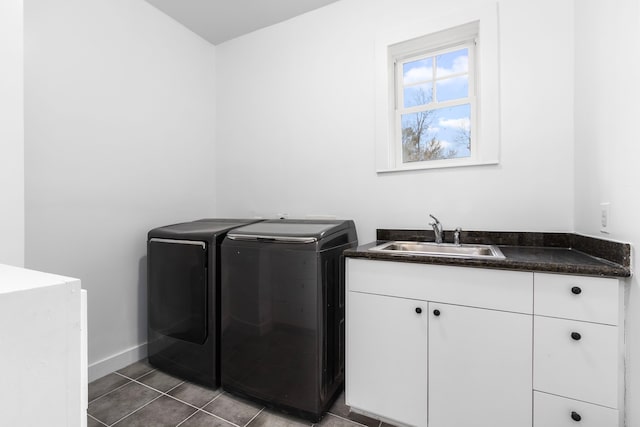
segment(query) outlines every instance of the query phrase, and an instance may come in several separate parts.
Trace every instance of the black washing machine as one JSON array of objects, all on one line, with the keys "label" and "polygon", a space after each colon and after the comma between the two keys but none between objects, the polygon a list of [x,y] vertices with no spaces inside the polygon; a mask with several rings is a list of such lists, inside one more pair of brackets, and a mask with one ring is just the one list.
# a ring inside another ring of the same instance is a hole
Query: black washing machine
[{"label": "black washing machine", "polygon": [[344,382],[344,267],[343,250],[358,246],[354,221],[324,220],[293,220],[269,220],[242,227],[229,232],[222,245],[222,301],[221,374],[223,388],[230,392],[259,402],[273,408],[315,421],[321,418],[341,390]]},{"label": "black washing machine", "polygon": [[229,230],[258,221],[256,220],[228,219],[204,219],[196,221],[159,227],[149,231],[147,243],[148,358],[151,364],[161,370],[190,381],[213,387],[219,386],[220,382],[220,257],[219,246]]}]

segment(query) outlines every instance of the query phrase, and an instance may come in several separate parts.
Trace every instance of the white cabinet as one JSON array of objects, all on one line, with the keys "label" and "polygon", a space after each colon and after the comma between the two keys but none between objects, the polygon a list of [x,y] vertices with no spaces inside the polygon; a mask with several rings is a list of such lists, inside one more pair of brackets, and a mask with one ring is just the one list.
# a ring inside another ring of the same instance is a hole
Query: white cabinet
[{"label": "white cabinet", "polygon": [[429,387],[428,414],[430,427],[458,427],[462,426],[491,427],[503,426],[520,427],[531,426],[532,413],[531,402],[531,341],[532,319],[530,315],[436,303],[429,303],[428,357]]},{"label": "white cabinet", "polygon": [[624,425],[624,284],[616,279],[487,269],[347,258],[346,365],[346,402],[352,409],[399,425],[427,427],[552,427],[577,426],[620,427]]},{"label": "white cabinet", "polygon": [[371,408],[388,418],[410,425],[425,426],[427,414],[427,366],[425,362],[427,355],[427,305],[424,301],[353,292],[348,295],[347,305],[349,308],[347,337],[349,358],[352,362],[346,372],[350,386],[347,391],[352,406],[360,408]]},{"label": "white cabinet", "polygon": [[352,409],[402,425],[423,426],[437,427],[458,427],[464,425],[483,427],[531,427],[532,382],[531,378],[533,281],[531,273],[449,267],[431,265],[347,259],[347,315],[346,402]]},{"label": "white cabinet", "polygon": [[87,391],[86,312],[86,299],[79,280],[0,264],[0,373],[3,385],[0,389],[0,426],[57,426],[74,427],[86,425]]},{"label": "white cabinet", "polygon": [[535,296],[533,384],[534,388],[534,427],[574,425],[578,422],[582,425],[611,427],[623,425],[624,381],[623,297],[624,292],[622,283],[615,279],[534,273]]}]

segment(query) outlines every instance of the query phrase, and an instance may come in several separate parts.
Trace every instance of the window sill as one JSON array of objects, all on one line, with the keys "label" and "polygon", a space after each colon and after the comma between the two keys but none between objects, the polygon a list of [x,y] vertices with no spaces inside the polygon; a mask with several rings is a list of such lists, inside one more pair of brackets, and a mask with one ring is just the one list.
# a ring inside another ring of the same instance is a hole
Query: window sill
[{"label": "window sill", "polygon": [[433,170],[464,167],[497,165],[500,161],[496,160],[494,161],[470,161],[460,162],[440,163],[431,165],[429,164],[409,165],[400,167],[384,169],[377,169],[376,172],[380,174],[426,170]]}]

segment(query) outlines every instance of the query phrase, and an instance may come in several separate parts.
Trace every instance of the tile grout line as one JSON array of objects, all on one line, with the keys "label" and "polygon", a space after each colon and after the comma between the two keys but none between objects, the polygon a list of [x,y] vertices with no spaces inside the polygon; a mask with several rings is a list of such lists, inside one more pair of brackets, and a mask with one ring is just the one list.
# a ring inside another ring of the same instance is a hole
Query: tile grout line
[{"label": "tile grout line", "polygon": [[[164,392],[144,383],[126,376],[119,374],[125,378],[130,379],[130,381],[115,389],[93,400],[91,403],[133,382],[156,392],[160,395],[121,418],[112,424],[108,425],[99,420],[87,413],[93,419],[108,427],[114,425],[152,403],[161,397],[166,396],[190,407],[196,409],[193,413],[179,423],[176,427],[184,423],[199,412],[203,412],[207,414],[237,427],[242,427],[220,416],[208,411],[204,408],[224,394],[227,395],[228,393],[221,391],[209,401],[201,407],[198,407],[169,394],[167,394],[187,382],[183,381]],[[327,415],[336,417],[337,418],[363,427],[367,426],[354,420],[346,418],[328,411]],[[243,427],[248,427],[250,423],[262,413],[267,408],[263,406]],[[382,427],[382,421],[378,419],[378,427]],[[139,379],[154,371],[136,377]],[[312,427],[318,426],[321,424],[315,423],[311,423]]]},{"label": "tile grout line", "polygon": [[88,401],[87,406],[108,395],[118,390],[119,390],[132,382],[134,380],[129,380],[129,381],[116,388],[97,397],[90,401]]},{"label": "tile grout line", "polygon": [[[242,427],[234,423],[213,413],[209,412],[203,408],[208,405],[222,395],[224,392],[219,393],[201,407],[200,408],[192,404],[169,394],[168,393],[185,383],[187,381],[182,381],[165,392],[139,381],[141,378],[157,370],[157,368],[144,374],[138,376],[137,379],[133,379],[117,372],[116,373],[121,376],[130,380],[129,382],[118,388],[118,389],[130,383],[136,383],[160,394],[156,398],[120,419],[116,423],[141,409],[161,397],[166,396],[188,406],[189,406],[197,410],[187,418],[189,418],[198,412],[201,411],[216,418],[229,423],[237,427]],[[182,424],[186,419],[181,422]]]},{"label": "tile grout line", "polygon": [[[191,403],[187,402],[168,394],[171,391],[175,389],[187,381],[183,381],[165,392],[154,388],[146,384],[140,382],[136,380],[131,380],[131,382],[134,382],[150,389],[161,394],[153,400],[154,401],[163,396],[166,396],[179,402],[196,409],[196,411],[187,418],[190,418],[197,413],[201,411],[205,413],[230,424],[237,427],[242,427],[237,424],[220,416],[210,412],[203,408],[208,405],[225,393],[221,392],[215,396],[209,401],[199,408]],[[130,415],[145,406],[153,402],[150,402],[132,412]],[[182,423],[186,421],[186,419],[181,422]]]},{"label": "tile grout line", "polygon": [[[117,375],[128,380],[129,381],[115,388],[96,397],[90,401],[87,402],[87,406],[94,402],[113,392],[118,390],[122,388],[131,382],[134,382],[141,383],[137,381],[137,380],[122,374],[116,371],[112,372]],[[153,370],[148,372],[137,377],[137,378],[141,378],[141,377],[146,375],[151,372],[155,371],[155,369]]]},{"label": "tile grout line", "polygon": [[188,420],[193,417],[199,412],[201,411],[197,410],[194,412],[182,421],[175,426],[176,427],[178,427],[185,423]]},{"label": "tile grout line", "polygon": [[[213,413],[205,409],[203,409],[224,394],[227,394],[223,391],[220,391],[217,395],[213,397],[210,401],[206,403],[195,412],[203,412],[206,414],[223,421],[232,425],[232,426],[241,427],[233,422]],[[172,396],[171,397],[179,401],[182,401]],[[194,405],[190,405],[188,402],[184,402],[191,406],[195,407]]]},{"label": "tile grout line", "polygon": [[197,410],[196,412],[202,408],[197,407],[197,406],[190,403],[186,401],[180,399],[174,396],[164,393],[162,393],[166,396],[172,399],[191,407]]},{"label": "tile grout line", "polygon": [[[169,394],[170,392],[187,382],[183,380],[169,389],[163,391],[153,387],[138,380],[158,370],[156,369],[152,369],[133,378],[116,371],[112,372],[130,381],[92,400],[89,404],[94,402],[109,394],[118,390],[132,383],[135,383],[160,394],[155,398],[138,408],[122,417],[111,424],[106,424],[87,413],[88,416],[100,423],[108,427],[116,424],[157,400],[163,396],[168,397],[176,401],[195,409],[193,413],[180,423],[181,424],[201,411],[207,414],[237,427],[242,427],[215,414],[209,412],[203,408],[211,403],[225,393],[221,390],[217,395],[200,407],[194,405]],[[254,417],[249,422],[253,421]]]},{"label": "tile grout line", "polygon": [[[163,396],[173,397],[162,391],[154,388],[135,379],[128,377],[117,372],[115,373],[125,378],[129,379],[129,381],[121,386],[109,392],[104,394],[88,403],[88,405],[111,393],[112,393],[132,383],[136,383],[137,384],[145,387],[155,392],[160,393],[155,398],[138,408],[124,416],[108,426],[112,426],[116,424],[126,418]],[[168,393],[181,385],[185,383],[185,381],[181,381],[181,382],[167,390]],[[155,371],[155,369],[137,377],[139,379]],[[108,425],[92,416],[91,417],[105,425]],[[91,416],[90,415],[87,411],[87,415]]]},{"label": "tile grout line", "polygon": [[199,408],[197,409],[202,409],[210,404],[217,399],[224,393],[221,388],[220,386],[219,388],[217,389],[221,391],[209,401],[203,405]]},{"label": "tile grout line", "polygon": [[[116,371],[115,371],[111,374],[115,374],[123,378],[128,380],[129,381],[115,388],[96,397],[90,401],[87,402],[87,406],[88,405],[94,402],[108,394],[109,394],[125,386],[130,382],[136,380],[132,378],[122,374]],[[152,370],[141,375],[136,378],[140,378],[156,370],[157,369],[152,369]],[[105,377],[106,375],[93,381],[91,382],[93,382]]]},{"label": "tile grout line", "polygon": [[[128,380],[126,383],[91,400],[88,404],[91,404],[100,399],[132,383],[132,382],[145,387],[159,394],[155,398],[109,425],[91,415],[87,411],[87,416],[104,426],[108,427],[113,426],[164,396],[166,396],[180,403],[195,409],[193,413],[176,425],[176,427],[180,426],[200,412],[204,413],[218,419],[237,427],[243,427],[205,409],[204,408],[223,395],[229,395],[220,388],[212,391],[220,390],[218,394],[200,407],[171,395],[169,393],[182,385],[186,383],[191,384],[184,380],[163,392],[138,380],[156,371],[161,372],[156,369],[152,369],[134,378],[115,371],[113,373]],[[366,425],[354,420],[339,415],[327,410],[327,415],[332,416],[347,422],[363,427],[367,427]],[[244,426],[247,427],[262,413],[267,409],[264,405]],[[377,427],[383,427],[383,420],[378,420]],[[310,427],[316,427],[320,425],[319,423],[310,423]]]},{"label": "tile grout line", "polygon": [[101,425],[105,426],[109,426],[98,419],[94,417],[87,413],[87,416],[97,422]]},{"label": "tile grout line", "polygon": [[[166,395],[166,392],[163,391],[155,388],[151,386],[141,382],[137,380],[130,381],[140,385],[141,385],[154,391],[161,394]],[[174,386],[167,390],[167,392],[171,391],[177,387],[184,383],[184,381],[182,381],[182,382]]]},{"label": "tile grout line", "polygon": [[[195,411],[190,415],[179,423],[178,425],[183,423],[194,415],[199,412],[199,408],[187,402],[182,401],[168,394],[170,392],[177,388],[187,381],[182,381],[169,389],[165,392],[152,387],[136,380],[129,381],[136,383],[150,389],[151,390],[159,393],[159,395],[150,401],[121,418],[109,426],[113,426],[121,421],[137,412],[164,396],[168,397],[193,408]],[[137,377],[141,378],[147,374]]]},{"label": "tile grout line", "polygon": [[[368,426],[353,420],[328,412],[327,411],[327,415],[333,416],[337,418],[341,419],[345,421],[353,423],[359,426],[366,427]],[[380,419],[379,421],[381,422]]]},{"label": "tile grout line", "polygon": [[243,426],[246,427],[257,417],[265,410],[265,409],[264,405],[248,422]]},{"label": "tile grout line", "polygon": [[153,402],[159,399],[163,395],[159,395],[150,401],[119,419],[113,423],[109,425],[111,427],[115,425],[121,421],[139,411]]},{"label": "tile grout line", "polygon": [[[169,393],[188,381],[183,381],[167,390],[166,392],[162,391],[144,383],[140,382],[136,380],[131,381],[134,382],[145,387],[172,399],[192,407],[197,410],[202,409],[186,401],[184,401],[176,397],[169,394]],[[220,395],[217,395],[209,402],[205,404],[205,406],[218,397]]]},{"label": "tile grout line", "polygon": [[203,408],[215,400],[221,395],[224,393],[221,393],[213,399],[207,404],[201,408],[199,410],[205,413],[230,424],[237,427],[242,427],[237,424],[220,416],[206,410],[206,409]]},{"label": "tile grout line", "polygon": [[237,424],[220,416],[210,412],[204,409],[199,409],[199,410],[195,412],[203,412],[206,414],[230,424],[231,425],[237,427],[242,427]]},{"label": "tile grout line", "polygon": [[134,378],[135,377],[128,376],[117,371],[114,371],[116,374],[128,379],[132,380],[136,380],[141,378],[156,371],[158,371],[158,369],[152,368],[151,370],[143,373]]}]

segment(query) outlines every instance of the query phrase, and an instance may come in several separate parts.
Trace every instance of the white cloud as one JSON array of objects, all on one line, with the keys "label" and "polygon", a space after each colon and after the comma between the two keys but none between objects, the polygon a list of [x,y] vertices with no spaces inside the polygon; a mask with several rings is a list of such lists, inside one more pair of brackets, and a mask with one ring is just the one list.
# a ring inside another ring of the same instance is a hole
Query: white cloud
[{"label": "white cloud", "polygon": [[437,67],[437,76],[442,77],[448,75],[460,73],[466,73],[468,70],[468,56],[457,56],[454,60],[451,68],[445,68]]},{"label": "white cloud", "polygon": [[432,79],[432,68],[424,67],[417,67],[411,69],[404,74],[404,83],[409,84]]},{"label": "white cloud", "polygon": [[[409,69],[403,76],[405,85],[432,80],[433,74],[433,69],[430,67],[426,67],[417,67]],[[439,78],[455,74],[468,72],[468,56],[460,56],[455,58],[451,68],[437,67],[436,74]],[[445,84],[458,83],[466,81],[466,75],[454,78],[440,81],[440,84]]]},{"label": "white cloud", "polygon": [[452,77],[440,80],[437,81],[437,84],[441,86],[460,85],[465,85],[467,82],[467,76],[455,76],[457,77]]},{"label": "white cloud", "polygon": [[451,141],[443,140],[439,140],[439,141],[441,145],[445,150],[450,149],[454,149],[456,148],[455,144],[450,142]]},{"label": "white cloud", "polygon": [[450,119],[445,119],[441,118],[439,121],[439,126],[444,127],[460,129],[464,129],[467,132],[470,128],[470,118]]}]

